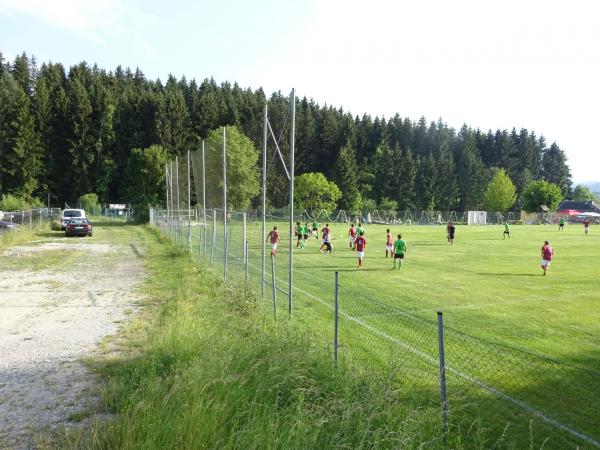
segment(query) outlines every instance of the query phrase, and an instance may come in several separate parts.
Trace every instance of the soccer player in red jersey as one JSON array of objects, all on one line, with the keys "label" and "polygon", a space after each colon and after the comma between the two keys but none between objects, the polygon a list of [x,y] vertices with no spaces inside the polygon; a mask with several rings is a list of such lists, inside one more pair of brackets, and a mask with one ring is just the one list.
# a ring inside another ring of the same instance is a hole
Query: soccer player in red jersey
[{"label": "soccer player in red jersey", "polygon": [[584,231],[585,235],[588,235],[590,225],[590,221],[586,218],[582,222],[584,226]]},{"label": "soccer player in red jersey", "polygon": [[356,229],[353,223],[352,223],[350,228],[348,232],[349,240],[349,246],[350,250],[352,250],[354,246],[355,238],[356,240],[357,233]]},{"label": "soccer player in red jersey", "polygon": [[367,242],[365,237],[364,236],[364,231],[363,233],[359,233],[359,234],[355,241],[356,254],[358,258],[358,268],[360,269],[362,266],[362,262]]},{"label": "soccer player in red jersey", "polygon": [[277,230],[277,226],[274,226],[273,230],[269,232],[269,234],[267,237],[267,241],[270,241],[271,245],[271,256],[276,256],[277,246],[277,245],[280,241],[280,237],[278,232]]},{"label": "soccer player in red jersey", "polygon": [[543,271],[543,275],[545,276],[554,255],[554,250],[550,245],[548,241],[545,241],[543,246],[541,250],[541,267]]},{"label": "soccer player in red jersey", "polygon": [[331,253],[332,249],[331,244],[331,231],[329,227],[329,224],[327,224],[321,229],[322,237],[322,244],[320,248],[321,253],[323,253],[323,248],[325,248],[327,252]]},{"label": "soccer player in red jersey", "polygon": [[388,251],[390,255],[392,258],[394,255],[394,242],[392,234],[389,229],[387,229],[386,242],[386,259],[388,256]]}]

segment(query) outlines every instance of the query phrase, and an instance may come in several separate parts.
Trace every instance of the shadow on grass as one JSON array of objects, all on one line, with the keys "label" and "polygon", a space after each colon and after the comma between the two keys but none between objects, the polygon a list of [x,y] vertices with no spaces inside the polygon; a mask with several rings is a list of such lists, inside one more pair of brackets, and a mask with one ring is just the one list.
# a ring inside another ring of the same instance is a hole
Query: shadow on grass
[{"label": "shadow on grass", "polygon": [[142,224],[138,224],[134,222],[112,221],[108,221],[100,220],[96,221],[92,219],[90,221],[94,227],[102,228],[115,227],[130,227],[139,226]]}]

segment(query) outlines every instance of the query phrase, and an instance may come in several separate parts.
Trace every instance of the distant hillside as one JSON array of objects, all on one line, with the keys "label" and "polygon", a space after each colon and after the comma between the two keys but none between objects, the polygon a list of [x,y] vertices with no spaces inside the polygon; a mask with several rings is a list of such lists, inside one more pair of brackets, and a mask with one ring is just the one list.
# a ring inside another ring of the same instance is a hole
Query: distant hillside
[{"label": "distant hillside", "polygon": [[594,181],[590,182],[580,183],[582,185],[587,187],[593,192],[600,195],[600,181]]}]

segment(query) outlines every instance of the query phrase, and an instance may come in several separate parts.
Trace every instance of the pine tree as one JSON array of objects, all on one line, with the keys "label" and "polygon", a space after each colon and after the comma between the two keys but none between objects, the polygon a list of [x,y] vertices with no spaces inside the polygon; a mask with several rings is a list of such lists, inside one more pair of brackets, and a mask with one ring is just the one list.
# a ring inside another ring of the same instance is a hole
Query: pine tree
[{"label": "pine tree", "polygon": [[417,206],[426,210],[434,210],[436,206],[436,190],[438,177],[437,176],[437,165],[432,153],[430,152],[423,158],[419,161],[417,169],[416,182]]},{"label": "pine tree", "polygon": [[555,142],[550,147],[544,154],[542,160],[542,176],[544,180],[559,186],[564,197],[569,197],[571,193],[571,187],[572,183],[570,170],[566,162],[566,156],[563,151]]},{"label": "pine tree", "polygon": [[314,106],[304,97],[299,103],[296,113],[296,156],[297,156],[295,168],[298,173],[318,172],[321,168],[319,165],[319,156],[315,150],[315,142],[316,126],[313,114]]},{"label": "pine tree", "polygon": [[360,208],[361,204],[361,196],[358,185],[358,169],[356,161],[354,149],[348,144],[341,149],[335,164],[336,167],[334,180],[341,191],[342,195],[339,201],[339,208],[346,210],[355,210]]},{"label": "pine tree", "polygon": [[191,139],[189,115],[181,88],[177,83],[174,77],[170,76],[163,94],[160,98],[158,106],[156,125],[156,132],[158,139],[158,143],[164,147],[171,155],[184,155],[190,148]]},{"label": "pine tree", "polygon": [[416,165],[412,155],[410,148],[403,151],[398,147],[396,147],[393,152],[393,158],[394,163],[399,169],[395,186],[395,194],[392,198],[398,202],[398,208],[402,210],[407,210],[414,207],[415,191]]},{"label": "pine tree", "polygon": [[92,106],[82,81],[77,76],[72,76],[67,83],[68,111],[68,116],[70,120],[70,131],[68,139],[68,148],[70,163],[67,167],[67,173],[69,177],[69,183],[62,182],[62,189],[63,197],[73,201],[83,194],[90,192],[91,188],[91,178],[93,165],[95,158],[95,147],[93,137],[91,133],[92,117]]},{"label": "pine tree", "polygon": [[436,193],[435,197],[438,209],[448,211],[454,210],[457,206],[457,200],[459,196],[459,191],[456,176],[456,167],[452,153],[449,150],[447,145],[442,145],[440,148],[436,158],[437,172]]},{"label": "pine tree", "polygon": [[457,139],[456,159],[457,161],[457,176],[460,194],[460,205],[463,211],[475,210],[481,206],[486,180],[486,174],[485,167],[480,157],[476,146],[474,133],[464,125]]},{"label": "pine tree", "polygon": [[395,197],[394,187],[397,181],[398,173],[400,169],[395,163],[399,164],[399,161],[395,161],[391,150],[386,142],[383,142],[376,148],[373,166],[374,170],[374,178],[372,183],[372,187],[377,201],[379,202],[383,197],[390,198]]},{"label": "pine tree", "polygon": [[42,167],[41,154],[41,147],[38,133],[35,128],[35,122],[34,117],[31,112],[30,102],[28,96],[22,91],[20,101],[20,107],[14,124],[15,130],[15,136],[12,150],[14,159],[9,162],[15,169],[15,186],[22,196],[27,199],[31,199],[33,194],[37,188],[39,182],[38,177]]},{"label": "pine tree", "polygon": [[14,183],[17,167],[15,165],[18,161],[13,152],[13,147],[16,134],[15,126],[21,105],[22,97],[22,91],[20,87],[9,72],[5,71],[0,77],[0,192],[5,192],[16,187]]},{"label": "pine tree", "polygon": [[24,51],[21,55],[18,55],[12,65],[11,70],[13,77],[23,90],[27,96],[31,96],[33,92],[35,78],[36,74],[35,61],[32,57],[31,61]]}]

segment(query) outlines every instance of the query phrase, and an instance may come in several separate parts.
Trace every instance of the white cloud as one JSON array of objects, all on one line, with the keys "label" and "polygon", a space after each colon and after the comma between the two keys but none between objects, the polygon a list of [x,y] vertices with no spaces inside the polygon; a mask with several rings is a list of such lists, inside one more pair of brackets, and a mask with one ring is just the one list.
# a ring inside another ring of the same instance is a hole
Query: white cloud
[{"label": "white cloud", "polygon": [[101,44],[105,43],[108,39],[128,36],[138,40],[142,40],[144,28],[157,22],[156,17],[143,11],[136,3],[114,0],[98,0],[90,1],[68,0],[0,0],[0,14],[9,14],[29,16],[58,29],[71,32],[82,38]]},{"label": "white cloud", "polygon": [[597,178],[600,155],[588,146],[596,140],[587,133],[592,129],[600,94],[596,81],[600,75],[600,18],[595,1],[581,1],[571,5],[558,0],[486,2],[476,0],[442,1],[358,0],[329,0],[320,3],[304,32],[289,49],[286,58],[251,75],[268,87],[296,86],[300,96],[312,96],[319,102],[341,106],[355,114],[366,113],[389,117],[396,112],[417,120],[422,114],[431,121],[441,117],[456,128],[465,123],[482,129],[524,127],[545,135],[550,142],[555,140],[565,149],[576,179]]}]

